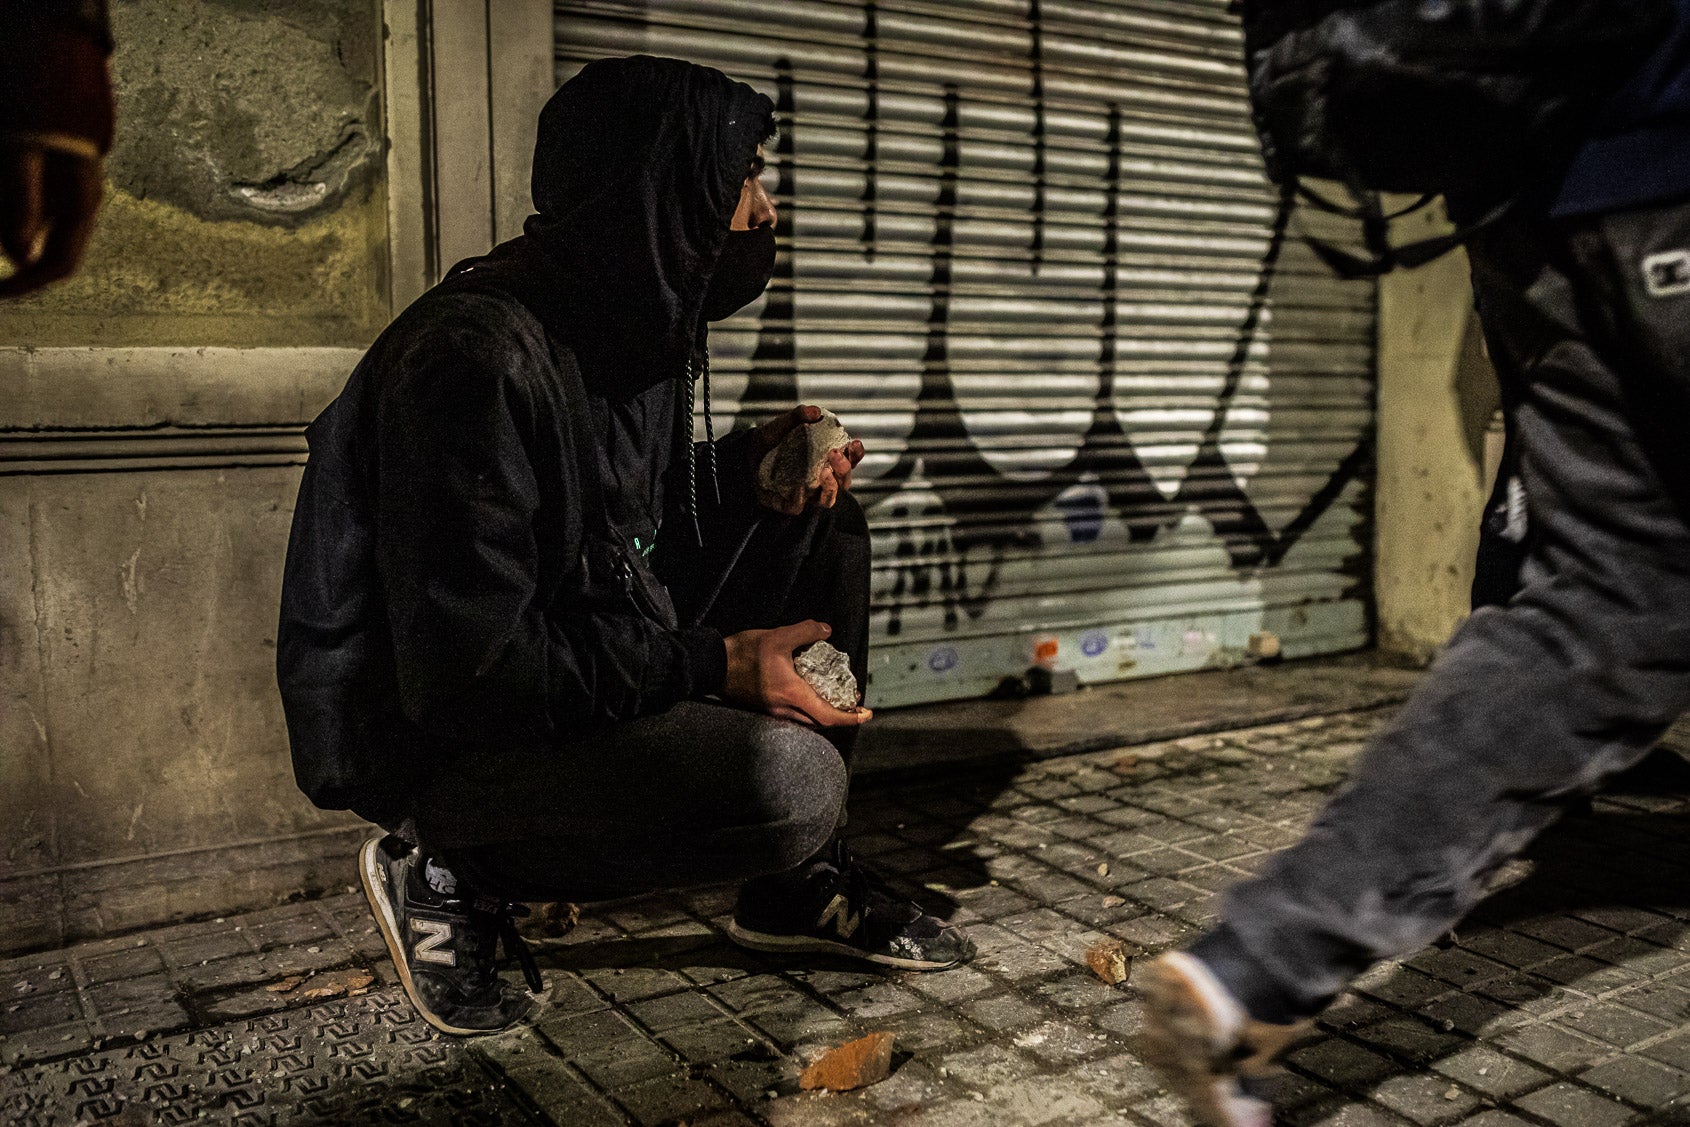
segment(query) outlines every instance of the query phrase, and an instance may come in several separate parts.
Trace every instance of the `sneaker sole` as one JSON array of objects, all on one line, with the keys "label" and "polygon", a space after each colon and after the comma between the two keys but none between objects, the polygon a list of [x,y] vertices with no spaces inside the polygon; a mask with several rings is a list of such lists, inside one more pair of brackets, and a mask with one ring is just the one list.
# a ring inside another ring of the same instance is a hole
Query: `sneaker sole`
[{"label": "sneaker sole", "polygon": [[360,849],[359,864],[361,882],[403,987],[414,1008],[432,1026],[445,1033],[460,1036],[477,1036],[501,1031],[497,1029],[476,1029],[457,1027],[440,1018],[423,1003],[413,982],[387,888],[385,868],[380,855],[379,838],[372,838]]},{"label": "sneaker sole", "polygon": [[1272,1127],[1272,1107],[1239,1091],[1237,1073],[1216,1066],[1226,1060],[1212,1005],[1197,981],[1180,972],[1178,960],[1190,957],[1179,953],[1159,959],[1148,967],[1140,987],[1144,994],[1144,1028],[1139,1042],[1143,1058],[1161,1073],[1172,1089],[1185,1100],[1200,1127]]},{"label": "sneaker sole", "polygon": [[807,936],[786,936],[754,931],[730,921],[727,931],[731,939],[740,946],[759,951],[776,953],[817,952],[832,954],[904,970],[927,971],[943,970],[962,965],[967,959],[954,959],[946,961],[925,960],[870,953],[840,942]]}]

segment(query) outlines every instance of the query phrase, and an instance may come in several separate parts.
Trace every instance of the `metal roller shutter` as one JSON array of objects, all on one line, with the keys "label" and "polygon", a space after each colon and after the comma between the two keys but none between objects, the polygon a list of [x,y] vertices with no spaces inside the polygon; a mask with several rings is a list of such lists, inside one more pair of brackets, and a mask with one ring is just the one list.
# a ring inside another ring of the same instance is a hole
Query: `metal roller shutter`
[{"label": "metal roller shutter", "polygon": [[[1354,649],[1368,641],[1367,479],[1372,418],[1375,288],[1331,278],[1295,236],[1284,238],[1276,270],[1263,271],[1275,233],[1276,196],[1264,181],[1243,93],[1239,33],[1222,0],[650,0],[566,0],[557,6],[558,80],[598,57],[646,52],[715,65],[775,98],[782,127],[767,173],[781,209],[778,275],[763,301],[711,331],[717,428],[750,424],[801,400],[830,406],[870,450],[857,477],[876,540],[871,704],[884,706],[984,694],[1038,662],[1092,682],[1242,662],[1253,633],[1276,634],[1287,657]],[[1297,213],[1293,228],[1321,227],[1320,217]]]}]

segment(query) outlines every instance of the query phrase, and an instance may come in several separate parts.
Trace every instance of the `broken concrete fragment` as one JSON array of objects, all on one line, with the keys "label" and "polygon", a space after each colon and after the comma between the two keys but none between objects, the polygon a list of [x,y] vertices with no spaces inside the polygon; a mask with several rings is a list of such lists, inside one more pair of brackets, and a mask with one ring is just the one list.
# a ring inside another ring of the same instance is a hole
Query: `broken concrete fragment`
[{"label": "broken concrete fragment", "polygon": [[800,1076],[799,1084],[803,1090],[849,1091],[869,1086],[886,1078],[890,1073],[894,1035],[889,1032],[877,1032],[830,1050],[809,1065]]},{"label": "broken concrete fragment", "polygon": [[1105,909],[1117,907],[1126,904],[1126,899],[1122,897],[1114,895],[1108,895],[1102,898],[1102,905]]},{"label": "broken concrete fragment", "polygon": [[566,937],[578,926],[580,918],[580,908],[577,904],[565,902],[538,905],[530,915],[518,921],[518,933],[525,939],[549,940]]},{"label": "broken concrete fragment", "polygon": [[1110,872],[1110,868],[1109,863],[1105,862],[1099,864],[1096,869],[1097,874],[1101,877],[1107,877]]},{"label": "broken concrete fragment", "polygon": [[356,968],[324,972],[307,976],[290,975],[264,988],[289,1001],[319,1000],[343,996],[356,997],[366,994],[375,978],[370,972]]},{"label": "broken concrete fragment", "polygon": [[1111,986],[1119,985],[1127,981],[1131,973],[1132,958],[1121,941],[1113,939],[1103,939],[1092,945],[1086,952],[1086,962],[1100,980]]},{"label": "broken concrete fragment", "polygon": [[801,677],[826,701],[834,707],[843,711],[855,710],[860,701],[861,695],[845,654],[825,641],[819,641],[800,652],[794,659],[794,666]]},{"label": "broken concrete fragment", "polygon": [[759,465],[757,480],[760,489],[777,497],[817,488],[829,452],[842,450],[849,445],[851,438],[835,413],[823,409],[821,419],[814,423],[797,426],[772,450],[766,454]]}]

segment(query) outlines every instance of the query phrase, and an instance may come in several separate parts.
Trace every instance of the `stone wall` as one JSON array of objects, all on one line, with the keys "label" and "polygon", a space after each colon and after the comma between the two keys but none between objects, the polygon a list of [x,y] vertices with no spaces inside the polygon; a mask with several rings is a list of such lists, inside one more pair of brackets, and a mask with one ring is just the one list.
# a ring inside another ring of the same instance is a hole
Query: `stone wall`
[{"label": "stone wall", "polygon": [[[1499,448],[1490,431],[1499,396],[1473,307],[1466,256],[1458,251],[1419,269],[1391,274],[1380,285],[1375,586],[1377,645],[1383,650],[1418,663],[1428,662],[1468,613],[1481,514],[1493,480]],[[1434,211],[1402,225],[1397,237],[1406,241],[1448,228]]]},{"label": "stone wall", "polygon": [[379,0],[126,0],[113,6],[120,139],[108,165],[109,196],[87,265],[77,277],[39,296],[0,306],[0,954],[201,914],[216,914],[348,882],[352,820],[315,811],[293,789],[273,672],[275,616],[281,565],[304,446],[301,432],[389,316]]}]

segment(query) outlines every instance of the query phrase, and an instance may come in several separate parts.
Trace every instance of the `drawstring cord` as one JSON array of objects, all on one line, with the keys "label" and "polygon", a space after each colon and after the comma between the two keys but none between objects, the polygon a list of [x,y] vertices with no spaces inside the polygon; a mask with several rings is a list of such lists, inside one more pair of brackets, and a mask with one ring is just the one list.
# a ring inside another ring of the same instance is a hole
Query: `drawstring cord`
[{"label": "drawstring cord", "polygon": [[690,356],[681,392],[685,422],[680,429],[685,459],[687,494],[684,510],[691,526],[695,545],[703,545],[698,509],[697,454],[693,438],[696,409],[696,382],[702,380],[705,433],[705,460],[713,503],[719,508],[721,504],[717,458],[714,440],[710,388],[710,364],[707,340],[702,347],[702,366]]}]

